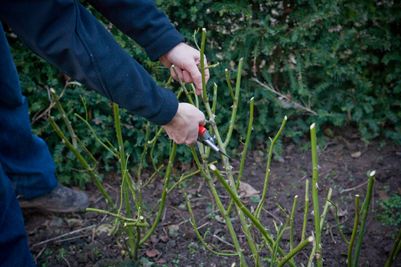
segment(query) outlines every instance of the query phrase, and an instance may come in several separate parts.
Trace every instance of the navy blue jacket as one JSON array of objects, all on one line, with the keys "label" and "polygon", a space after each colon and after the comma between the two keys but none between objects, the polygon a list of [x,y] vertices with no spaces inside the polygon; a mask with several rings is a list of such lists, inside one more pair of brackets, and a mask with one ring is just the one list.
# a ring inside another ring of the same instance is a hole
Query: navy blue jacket
[{"label": "navy blue jacket", "polygon": [[[79,81],[115,102],[132,113],[139,115],[157,124],[162,125],[168,123],[176,113],[178,106],[177,98],[171,91],[159,87],[143,67],[120,47],[100,22],[77,1],[71,0],[9,0],[0,2],[0,20],[9,25],[12,29],[31,49],[74,79]],[[152,0],[90,0],[91,4],[121,30],[142,46],[152,60],[156,60],[184,39],[171,24],[167,17],[156,7]]]}]

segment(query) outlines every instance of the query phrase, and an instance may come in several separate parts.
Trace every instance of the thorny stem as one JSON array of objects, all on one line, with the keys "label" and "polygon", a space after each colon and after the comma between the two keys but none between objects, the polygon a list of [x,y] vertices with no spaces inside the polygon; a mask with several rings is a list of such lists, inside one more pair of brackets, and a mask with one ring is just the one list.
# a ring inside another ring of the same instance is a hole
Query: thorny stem
[{"label": "thorny stem", "polygon": [[254,214],[255,214],[256,218],[259,218],[266,197],[268,186],[270,175],[271,170],[270,167],[272,159],[274,146],[281,134],[286,124],[287,120],[287,116],[285,116],[277,133],[271,142],[269,149],[266,167],[264,182],[264,184],[261,198],[258,204]]},{"label": "thorny stem", "polygon": [[359,207],[360,197],[359,195],[355,195],[355,212],[354,223],[350,241],[348,246],[347,263],[348,267],[351,267],[352,265],[353,260],[352,255],[353,247],[356,235],[358,230],[359,220]]},{"label": "thorny stem", "polygon": [[370,204],[372,198],[373,188],[375,180],[375,176],[376,172],[371,170],[368,174],[368,187],[366,195],[363,203],[361,209],[361,215],[360,226],[358,234],[358,238],[356,244],[355,251],[353,256],[354,260],[353,262],[353,266],[358,266],[360,252],[365,232],[365,227],[368,213]]},{"label": "thorny stem", "polygon": [[[230,186],[225,180],[224,178],[216,167],[215,165],[209,165],[210,169],[212,170],[216,177],[226,190],[234,201],[238,207],[252,222],[262,235],[263,237],[271,249],[274,244],[274,240],[273,239],[261,223],[244,205],[239,198],[234,192]],[[279,249],[280,254],[283,254],[283,251]]]},{"label": "thorny stem", "polygon": [[64,143],[72,152],[84,168],[88,171],[91,178],[96,187],[100,192],[104,198],[107,204],[114,209],[114,207],[112,199],[103,186],[98,176],[94,170],[90,166],[77,149],[71,144],[62,131],[55,122],[53,118],[49,117],[49,121],[51,125],[54,130],[62,140]]},{"label": "thorny stem", "polygon": [[231,95],[232,100],[234,100],[234,93],[233,93],[234,91],[231,84],[230,71],[229,73],[228,69],[225,69],[225,74],[227,85],[229,89],[230,97]]},{"label": "thorny stem", "polygon": [[[134,182],[130,178],[128,174],[127,163],[122,135],[120,121],[119,108],[117,104],[113,103],[114,124],[115,128],[118,145],[120,167],[122,179],[122,194],[126,213],[128,217],[132,217],[133,215],[131,208],[131,202],[129,197],[130,185]],[[138,238],[134,236],[134,235],[132,226],[127,226],[126,229],[128,236],[128,243],[130,255],[133,258],[135,258],[137,248],[135,239]],[[139,205],[136,200],[136,194],[135,196],[136,191],[134,190],[132,194],[133,199],[134,197],[135,205]],[[140,206],[137,206],[138,215],[140,215]]]},{"label": "thorny stem", "polygon": [[146,227],[149,225],[145,222],[142,222],[140,218],[138,219],[134,219],[126,217],[120,214],[115,213],[105,210],[94,208],[86,208],[86,211],[89,212],[95,212],[97,213],[109,215],[117,218],[125,223],[130,223],[130,225],[140,227]]},{"label": "thorny stem", "polygon": [[299,195],[295,195],[294,198],[292,207],[290,217],[290,250],[292,250],[294,245],[294,227],[295,213],[297,204],[298,196]]},{"label": "thorny stem", "polygon": [[311,236],[306,239],[302,241],[293,249],[286,255],[284,256],[278,264],[278,267],[284,266],[284,264],[288,262],[291,259],[303,249],[309,244],[314,241],[314,240],[313,236]]},{"label": "thorny stem", "polygon": [[[203,27],[202,31],[201,44],[201,50],[200,54],[201,60],[201,74],[202,78],[203,98],[203,102],[207,113],[213,122],[212,125],[214,134],[216,135],[216,141],[223,153],[226,153],[224,143],[223,143],[218,129],[214,122],[214,115],[208,101],[206,90],[206,80],[205,75],[204,54],[206,38],[206,31]],[[250,232],[249,226],[245,218],[239,209],[237,209],[239,218],[242,226],[243,231],[246,237],[247,242],[254,257],[256,262],[259,263],[259,256],[253,239]],[[222,159],[230,181],[231,185],[235,188],[235,184],[233,176],[231,170],[232,168],[227,158],[223,157]],[[246,263],[245,260],[240,257],[241,265],[245,267]],[[225,214],[225,219],[228,224],[227,219],[229,220],[229,214]],[[229,122],[232,124],[235,122],[235,117]],[[216,189],[211,188],[212,191]],[[232,233],[236,234],[235,232]],[[239,89],[239,83],[238,85]]]},{"label": "thorny stem", "polygon": [[208,100],[206,88],[205,66],[205,53],[206,35],[206,29],[204,28],[202,28],[201,41],[200,58],[200,62],[202,85],[202,95],[203,101],[207,101]]},{"label": "thorny stem", "polygon": [[[246,157],[250,141],[252,131],[254,114],[254,99],[253,96],[250,100],[250,109],[248,123],[247,132],[246,136],[243,150],[241,153],[241,158],[238,176],[237,175],[236,188],[238,190],[243,173],[245,165]],[[230,213],[232,208],[233,202],[233,200],[230,200],[229,207],[228,205],[227,212]]]},{"label": "thorny stem", "polygon": [[138,245],[142,245],[153,233],[157,226],[164,211],[167,194],[167,189],[170,179],[173,166],[175,158],[177,145],[174,142],[171,149],[168,163],[164,179],[164,183],[162,191],[162,194],[159,206],[159,209],[157,213],[154,221],[151,227],[146,233],[140,241]]},{"label": "thorny stem", "polygon": [[239,61],[238,66],[236,82],[234,99],[232,107],[231,116],[229,124],[229,128],[227,133],[226,138],[223,144],[224,148],[226,148],[231,139],[232,133],[235,125],[235,121],[237,113],[239,100],[240,91],[241,79],[242,69],[243,63],[243,59],[242,57]]},{"label": "thorny stem", "polygon": [[325,218],[327,214],[329,206],[331,205],[332,188],[329,188],[326,200],[325,205],[323,209],[323,211],[320,217],[320,229],[323,229]]},{"label": "thorny stem", "polygon": [[221,256],[238,256],[238,254],[237,253],[233,253],[216,251],[212,248],[209,246],[200,233],[197,226],[195,218],[190,201],[186,192],[184,192],[185,197],[188,211],[190,215],[190,222],[196,235],[201,243],[207,250],[216,255]]},{"label": "thorny stem", "polygon": [[212,108],[212,113],[214,114],[216,113],[217,103],[217,88],[218,88],[216,83],[214,83],[213,86],[213,93]]},{"label": "thorny stem", "polygon": [[285,223],[286,224],[281,225],[281,227],[279,228],[275,225],[277,233],[277,237],[275,241],[273,246],[273,250],[271,260],[271,266],[275,266],[277,262],[277,251],[282,238],[285,231],[286,231],[289,220],[287,219]]},{"label": "thorny stem", "polygon": [[388,267],[392,266],[394,261],[399,253],[400,253],[401,249],[401,229],[400,229],[397,237],[394,242],[393,247],[388,258],[385,263],[385,266],[383,267]]},{"label": "thorny stem", "polygon": [[303,223],[301,235],[301,240],[302,242],[305,238],[306,231],[307,221],[309,206],[309,179],[306,179],[305,184],[305,199],[304,210]]},{"label": "thorny stem", "polygon": [[76,148],[77,148],[77,137],[69,119],[67,117],[66,113],[59,100],[59,96],[57,96],[54,90],[55,89],[50,89],[50,92],[52,96],[52,100],[54,101],[56,106],[59,111],[66,126],[70,134],[73,146]]},{"label": "thorny stem", "polygon": [[175,188],[181,184],[181,183],[187,179],[196,175],[201,171],[197,170],[188,174],[185,174],[181,175],[181,176],[178,181],[173,184],[169,189],[168,187],[167,193],[169,193]]},{"label": "thorny stem", "polygon": [[322,259],[321,238],[320,215],[318,195],[318,170],[317,149],[316,126],[314,122],[310,127],[311,143],[312,167],[312,197],[314,212],[315,237],[316,247],[316,251],[315,255],[317,264],[318,267],[322,267]]},{"label": "thorny stem", "polygon": [[227,229],[231,237],[236,251],[239,257],[240,261],[240,266],[247,266],[241,247],[239,243],[237,235],[234,229],[232,224],[231,219],[225,209],[218,194],[214,184],[213,184],[209,170],[204,162],[203,167],[194,149],[192,147],[191,151],[196,164],[202,175],[205,179],[212,194],[215,200],[216,204],[226,223]]},{"label": "thorny stem", "polygon": [[[93,128],[88,122],[87,120],[82,117],[78,114],[75,114],[75,116],[79,118],[88,128],[97,142],[99,142],[106,150],[110,152],[113,156],[118,157],[117,153],[118,153],[115,149],[103,142],[98,136]],[[107,139],[108,143],[110,142]]]}]

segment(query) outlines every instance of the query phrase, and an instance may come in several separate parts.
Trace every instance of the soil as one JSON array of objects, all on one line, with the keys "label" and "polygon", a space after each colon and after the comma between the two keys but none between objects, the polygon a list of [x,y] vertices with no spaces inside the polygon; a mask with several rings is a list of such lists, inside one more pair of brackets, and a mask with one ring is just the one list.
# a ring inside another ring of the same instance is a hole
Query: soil
[{"label": "soil", "polygon": [[[217,256],[205,250],[198,240],[189,221],[189,216],[186,209],[183,191],[189,193],[199,229],[202,234],[209,233],[205,240],[221,250],[231,250],[231,240],[213,202],[207,186],[200,177],[192,177],[184,189],[176,189],[168,195],[165,213],[155,233],[139,252],[137,264],[128,259],[127,250],[124,244],[124,236],[117,237],[109,235],[113,220],[108,216],[93,213],[55,214],[46,214],[33,210],[25,210],[24,214],[31,250],[39,266],[234,266],[238,266],[237,258]],[[378,202],[387,199],[393,194],[401,194],[401,147],[393,144],[384,144],[378,141],[364,144],[354,132],[349,131],[328,140],[319,151],[319,196],[322,207],[329,188],[333,190],[332,201],[337,207],[338,218],[344,235],[349,239],[354,219],[354,196],[359,193],[363,202],[367,186],[367,170],[376,170],[376,180],[371,208],[367,221],[367,229],[361,251],[360,266],[383,266],[392,247],[393,241],[398,229],[384,224],[377,219],[380,212]],[[284,145],[283,153],[272,164],[268,195],[262,217],[263,224],[276,236],[273,221],[278,225],[286,220],[286,215],[291,209],[294,196],[299,195],[295,219],[296,235],[299,239],[302,226],[305,189],[305,180],[311,177],[311,162],[309,150],[290,143]],[[347,244],[342,240],[333,211],[327,213],[327,223],[323,231],[322,241],[324,266],[346,266]],[[257,190],[262,191],[266,165],[266,151],[254,150],[248,156],[243,180]],[[144,191],[144,200],[149,210],[153,210],[157,207],[162,185],[162,178],[158,178]],[[104,208],[105,204],[95,188],[89,185],[86,190],[90,197],[92,207]],[[111,175],[104,180],[108,190],[117,196],[119,188],[118,177]],[[295,258],[297,263],[305,263],[312,247],[308,247]],[[243,197],[243,200],[251,210],[255,208],[255,198]],[[284,249],[288,248],[289,236],[286,230],[281,245]],[[313,215],[309,213],[308,236],[313,229]],[[216,184],[218,191],[224,201],[228,200],[224,191]],[[238,169],[239,164],[237,155],[233,161],[234,169]],[[239,221],[233,216],[234,227],[239,230]],[[181,166],[181,170],[176,172],[176,177],[190,166]],[[245,236],[239,235],[240,242],[246,244]],[[401,266],[400,256],[394,266]],[[313,210],[311,203],[308,210]]]}]

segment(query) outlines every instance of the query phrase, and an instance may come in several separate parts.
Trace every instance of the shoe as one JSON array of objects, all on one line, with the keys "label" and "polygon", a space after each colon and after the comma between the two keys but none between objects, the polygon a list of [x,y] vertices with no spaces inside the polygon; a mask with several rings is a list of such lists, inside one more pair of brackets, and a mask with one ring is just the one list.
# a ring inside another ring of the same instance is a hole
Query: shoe
[{"label": "shoe", "polygon": [[77,212],[84,211],[88,207],[89,203],[87,194],[81,191],[71,189],[62,185],[58,185],[55,189],[53,189],[50,193],[43,196],[28,200],[19,199],[19,203],[21,208],[36,208],[44,211],[60,213],[64,213]]}]

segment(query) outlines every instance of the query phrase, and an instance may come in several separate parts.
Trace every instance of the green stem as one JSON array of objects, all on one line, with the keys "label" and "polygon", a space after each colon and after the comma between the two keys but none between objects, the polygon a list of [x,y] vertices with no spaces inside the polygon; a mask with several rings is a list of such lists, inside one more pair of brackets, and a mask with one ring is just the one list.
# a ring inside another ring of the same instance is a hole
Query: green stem
[{"label": "green stem", "polygon": [[203,101],[208,101],[207,93],[206,89],[206,85],[205,66],[205,53],[206,35],[206,29],[204,28],[202,28],[201,41],[200,60],[200,65],[202,84],[202,95]]},{"label": "green stem", "polygon": [[164,211],[167,194],[167,189],[170,179],[173,166],[175,158],[177,146],[174,142],[171,149],[168,163],[164,179],[165,181],[163,186],[161,199],[158,212],[157,213],[154,221],[151,227],[142,238],[139,243],[141,245],[151,236],[159,223],[161,217]]},{"label": "green stem", "polygon": [[56,106],[59,111],[64,122],[70,134],[71,140],[74,147],[77,148],[77,137],[69,119],[68,119],[65,111],[60,103],[59,98],[53,89],[50,90],[52,97],[53,101],[55,102]]},{"label": "green stem", "polygon": [[368,213],[371,200],[372,199],[373,187],[375,180],[375,171],[371,171],[368,175],[368,187],[366,196],[361,208],[361,218],[360,229],[358,234],[358,238],[356,242],[355,252],[354,253],[353,257],[354,259],[353,266],[358,266],[360,252],[365,232],[365,227]]},{"label": "green stem", "polygon": [[227,85],[229,89],[230,97],[231,95],[232,100],[234,100],[234,93],[233,93],[234,91],[231,84],[230,71],[229,73],[228,69],[225,69],[225,74]]},{"label": "green stem", "polygon": [[213,86],[213,92],[212,107],[212,113],[215,114],[216,114],[217,102],[217,88],[218,88],[216,83],[214,83]]},{"label": "green stem", "polygon": [[230,235],[234,245],[235,250],[239,257],[240,261],[240,266],[247,266],[242,250],[241,246],[240,246],[236,232],[233,227],[231,220],[222,203],[214,184],[213,184],[210,173],[208,167],[204,168],[201,163],[194,149],[192,147],[191,151],[196,164],[202,175],[205,179],[212,194],[218,208],[224,219],[226,223],[227,229]]},{"label": "green stem", "polygon": [[389,256],[385,263],[385,267],[390,267],[392,266],[394,261],[398,255],[401,249],[401,228],[400,230],[397,237],[394,242],[393,247]]},{"label": "green stem", "polygon": [[331,204],[332,188],[329,188],[329,189],[326,200],[325,205],[323,209],[323,211],[320,217],[320,229],[323,229],[324,224],[325,220],[328,210],[328,209]]},{"label": "green stem", "polygon": [[274,146],[281,134],[286,124],[287,120],[287,116],[285,116],[277,133],[271,142],[269,149],[268,156],[265,173],[264,184],[261,198],[255,210],[255,214],[256,218],[259,218],[264,202],[266,198],[268,186],[270,175],[271,170],[270,167],[272,159]]},{"label": "green stem", "polygon": [[244,205],[239,198],[234,192],[230,186],[225,180],[224,178],[216,167],[215,165],[209,165],[210,168],[214,173],[216,177],[226,190],[229,194],[238,207],[252,222],[255,226],[260,232],[270,247],[271,249],[274,244],[274,240],[273,239],[261,223]]},{"label": "green stem", "polygon": [[[118,153],[115,149],[111,147],[101,140],[94,129],[93,128],[88,122],[87,120],[82,117],[78,114],[75,114],[75,116],[79,118],[88,128],[97,142],[98,142],[108,151],[115,157],[118,157],[117,153]],[[110,143],[108,140],[106,141],[109,143]]]},{"label": "green stem", "polygon": [[290,217],[290,250],[292,250],[294,245],[294,227],[295,213],[297,204],[298,196],[299,195],[295,195],[294,198],[292,207]]},{"label": "green stem", "polygon": [[314,238],[311,236],[306,239],[302,241],[293,249],[286,255],[282,258],[278,265],[278,267],[282,267],[285,264],[297,254],[309,244],[314,241]]},{"label": "green stem", "polygon": [[309,208],[309,179],[306,179],[305,184],[305,201],[304,208],[303,223],[301,235],[301,240],[303,241],[305,238],[306,232],[307,220]]},{"label": "green stem", "polygon": [[198,227],[196,223],[195,216],[194,216],[191,204],[186,192],[184,192],[185,197],[188,211],[190,215],[190,222],[197,237],[203,246],[209,251],[214,254],[218,256],[238,256],[238,254],[237,253],[233,253],[216,251],[212,248],[206,242],[200,233],[198,229]]},{"label": "green stem", "polygon": [[167,193],[170,193],[173,189],[179,185],[184,181],[187,179],[196,175],[201,171],[197,170],[195,171],[185,175],[182,175],[179,180],[175,183],[169,188],[168,187]]},{"label": "green stem", "polygon": [[141,220],[139,219],[134,219],[123,216],[120,214],[115,213],[105,210],[94,208],[86,208],[86,211],[89,212],[95,212],[97,213],[109,215],[119,219],[125,223],[129,223],[132,225],[134,225],[140,227],[146,227],[149,225],[145,222],[141,222]]},{"label": "green stem", "polygon": [[100,179],[93,169],[83,157],[79,151],[73,146],[65,136],[52,117],[48,117],[49,121],[52,127],[57,134],[62,140],[67,147],[75,156],[84,168],[88,171],[93,183],[94,183],[96,187],[100,192],[104,198],[107,204],[114,209],[114,207],[112,199],[103,186]]},{"label": "green stem", "polygon": [[275,241],[273,246],[273,250],[271,260],[271,266],[276,266],[277,260],[277,251],[282,238],[284,233],[287,228],[288,222],[288,218],[285,223],[281,227],[277,229],[277,227],[276,226],[277,232],[277,237]]},{"label": "green stem", "polygon": [[[236,188],[238,190],[243,173],[245,165],[247,153],[251,137],[254,115],[254,99],[253,96],[250,100],[250,110],[248,122],[247,132],[243,149],[241,153],[241,158],[238,176],[237,175]],[[228,213],[231,213],[232,206],[233,204],[233,200],[230,200],[227,210]]]},{"label": "green stem", "polygon": [[224,147],[226,148],[231,139],[232,133],[235,125],[235,121],[237,113],[239,100],[240,91],[241,79],[242,70],[243,62],[243,58],[239,59],[237,75],[236,83],[234,99],[232,107],[231,117],[230,119],[229,128],[227,133],[226,138],[223,144]]},{"label": "green stem", "polygon": [[[122,135],[120,120],[119,109],[118,105],[114,102],[113,105],[114,123],[118,145],[119,157],[120,167],[122,179],[122,192],[125,209],[126,213],[128,217],[132,217],[133,213],[131,208],[131,204],[129,196],[130,187],[129,183],[132,183],[132,181],[129,177],[127,167],[127,163],[124,146]],[[136,248],[136,244],[135,237],[133,230],[133,226],[127,226],[126,229],[128,236],[128,242],[129,250],[131,258],[135,258],[137,246]],[[135,205],[140,205],[136,201],[135,191],[131,193],[135,201]],[[137,207],[138,212],[141,208]]]},{"label": "green stem", "polygon": [[314,211],[315,238],[316,246],[316,251],[315,255],[318,267],[322,267],[322,258],[321,239],[320,216],[319,204],[318,193],[318,168],[317,149],[316,126],[314,122],[310,127],[311,143],[312,167],[312,199]]},{"label": "green stem", "polygon": [[359,220],[359,207],[360,197],[361,196],[357,195],[355,197],[355,212],[354,223],[352,232],[351,237],[348,248],[347,261],[347,263],[348,267],[352,267],[352,261],[353,263],[352,255],[353,247],[356,235],[358,230]]}]

